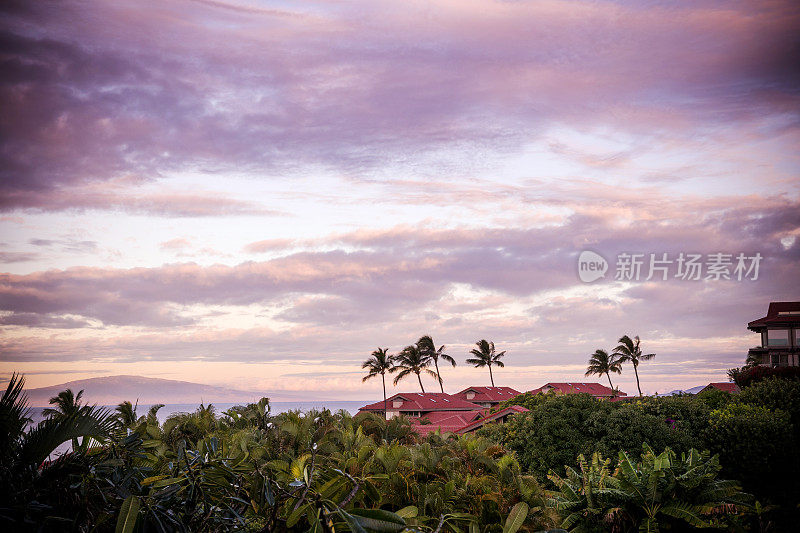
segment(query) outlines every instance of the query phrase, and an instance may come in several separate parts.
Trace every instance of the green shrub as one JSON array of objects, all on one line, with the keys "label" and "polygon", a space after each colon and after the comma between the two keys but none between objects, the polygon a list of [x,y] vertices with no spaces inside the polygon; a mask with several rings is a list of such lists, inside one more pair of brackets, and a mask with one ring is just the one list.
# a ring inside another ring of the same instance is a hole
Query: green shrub
[{"label": "green shrub", "polygon": [[738,395],[737,400],[744,404],[764,407],[771,410],[780,410],[788,413],[794,429],[796,442],[800,442],[800,381],[787,380],[776,377],[769,377],[746,388]]},{"label": "green shrub", "polygon": [[711,412],[705,436],[708,447],[713,453],[719,454],[724,474],[730,477],[735,477],[743,482],[745,489],[760,497],[766,495],[774,501],[781,498],[781,494],[787,491],[795,492],[797,483],[795,469],[796,462],[793,430],[788,414],[780,410],[773,411],[765,407],[736,402],[728,405],[724,408]]},{"label": "green shrub", "polygon": [[609,402],[601,402],[586,394],[573,394],[560,396],[546,396],[541,400],[529,403],[531,410],[527,413],[515,415],[506,424],[490,426],[480,432],[494,439],[515,452],[518,459],[523,467],[542,477],[551,469],[562,467],[573,462],[575,457],[581,453],[590,454],[595,443],[587,438],[587,421],[593,413],[610,413],[614,406]]},{"label": "green shrub", "polygon": [[541,476],[549,471],[571,463],[578,454],[591,455],[595,450],[607,455],[613,455],[620,451],[636,452],[647,442],[659,448],[670,447],[678,451],[686,451],[703,441],[692,433],[694,426],[703,427],[706,421],[700,413],[708,413],[707,409],[692,410],[681,403],[682,408],[691,415],[690,422],[677,424],[664,413],[668,413],[679,418],[676,403],[640,401],[615,403],[596,399],[586,394],[546,395],[539,398],[522,398],[531,411],[514,417],[506,424],[486,427],[480,433],[501,443],[515,452],[522,466]]},{"label": "green shrub", "polygon": [[729,528],[737,517],[749,509],[751,498],[741,492],[738,482],[718,479],[720,470],[719,459],[693,449],[679,457],[668,448],[658,455],[645,443],[640,461],[635,461],[627,453],[619,452],[617,467],[612,473],[609,461],[596,452],[588,462],[582,454],[578,458],[579,471],[567,466],[564,478],[552,472],[548,476],[557,488],[553,493],[551,502],[560,513],[561,527],[578,532],[634,531],[657,532],[661,528],[672,531],[684,531],[696,528]]},{"label": "green shrub", "polygon": [[621,451],[633,453],[641,449],[643,444],[647,443],[658,449],[669,447],[679,452],[687,451],[699,443],[683,425],[679,425],[672,419],[647,413],[640,405],[622,405],[607,412],[593,412],[586,421],[586,438],[593,442],[596,449],[609,456]]}]

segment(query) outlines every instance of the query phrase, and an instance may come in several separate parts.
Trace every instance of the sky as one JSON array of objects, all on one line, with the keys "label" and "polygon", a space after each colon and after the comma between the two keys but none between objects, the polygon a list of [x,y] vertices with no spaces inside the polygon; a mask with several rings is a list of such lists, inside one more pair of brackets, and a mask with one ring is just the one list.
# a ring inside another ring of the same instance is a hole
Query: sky
[{"label": "sky", "polygon": [[[396,352],[427,333],[460,363],[442,370],[445,391],[489,383],[488,372],[465,365],[466,353],[482,338],[507,352],[495,383],[528,391],[550,381],[606,380],[584,377],[589,353],[613,349],[622,335],[640,335],[644,352],[658,355],[638,368],[643,391],[650,394],[726,379],[725,369],[743,365],[748,348],[760,342],[745,324],[766,314],[769,301],[800,300],[800,9],[796,2],[506,1],[111,1],[3,2],[0,29],[0,380],[23,371],[31,388],[120,373],[175,379],[295,397],[373,400],[381,395],[379,380],[362,383],[361,363],[379,346]],[[593,283],[580,280],[577,257],[587,249],[607,260],[608,271]],[[678,276],[678,257],[697,254],[704,269],[698,280]],[[642,275],[619,275],[620,254],[642,254]],[[632,368],[627,365],[613,383],[630,394],[637,392]],[[648,276],[651,256],[669,260],[667,275]],[[740,253],[750,267],[758,253],[758,273],[734,270]],[[415,379],[388,388],[392,392],[417,390]],[[715,253],[728,277],[711,275]]]}]

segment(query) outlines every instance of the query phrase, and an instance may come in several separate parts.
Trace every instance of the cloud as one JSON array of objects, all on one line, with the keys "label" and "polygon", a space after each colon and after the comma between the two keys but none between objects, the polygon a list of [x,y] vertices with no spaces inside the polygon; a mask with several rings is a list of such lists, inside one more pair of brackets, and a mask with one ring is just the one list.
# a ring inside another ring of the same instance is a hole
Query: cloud
[{"label": "cloud", "polygon": [[[330,250],[311,249],[260,262],[205,266],[192,263],[167,264],[160,267],[123,269],[79,267],[20,275],[0,274],[0,309],[17,313],[68,314],[101,321],[104,325],[185,326],[196,324],[196,317],[183,311],[192,306],[278,306],[276,320],[322,326],[364,324],[406,319],[407,315],[443,303],[456,285],[513,299],[573,289],[578,284],[575,263],[578,253],[589,246],[612,261],[620,252],[667,253],[674,258],[679,252],[763,254],[759,282],[737,284],[737,299],[728,298],[724,315],[707,310],[710,322],[718,325],[750,301],[785,298],[783,287],[791,285],[800,261],[797,241],[787,248],[781,238],[800,229],[799,204],[777,199],[749,208],[732,205],[700,220],[683,219],[686,206],[672,205],[673,219],[663,219],[655,212],[648,218],[622,223],[617,216],[626,210],[620,205],[613,215],[573,215],[562,225],[528,229],[510,228],[485,228],[440,230],[405,226],[387,230],[362,230],[312,241]],[[703,320],[681,318],[680,307],[689,304],[704,310],[735,282],[713,284],[675,281],[637,285],[620,293],[626,302],[646,307],[646,302],[663,311],[645,310],[641,316],[668,323],[688,334],[706,326]],[[610,276],[592,287],[616,286]]]},{"label": "cloud", "polygon": [[261,253],[289,248],[293,245],[294,241],[291,239],[268,239],[247,244],[244,248],[244,251],[251,253]]},{"label": "cloud", "polygon": [[0,263],[8,264],[13,263],[28,262],[37,260],[39,258],[39,254],[34,253],[30,252],[0,252]]},{"label": "cloud", "polygon": [[[65,2],[56,15],[39,5],[10,11],[0,39],[7,58],[2,65],[1,98],[9,104],[0,122],[3,165],[0,210],[116,209],[167,216],[262,213],[252,202],[201,193],[137,194],[135,188],[178,172],[235,172],[270,176],[305,175],[321,168],[361,177],[380,177],[399,169],[425,178],[446,173],[460,176],[477,168],[490,168],[558,126],[629,131],[653,145],[690,145],[699,136],[721,139],[727,131],[738,128],[762,139],[797,138],[799,52],[795,40],[800,21],[797,5],[788,2],[720,7],[702,5],[639,8],[622,3],[441,3],[434,7],[405,2],[378,7],[361,2],[326,10],[312,4],[297,4],[291,12],[257,9],[236,3],[207,2],[195,4],[192,19],[183,18],[183,4],[79,3]],[[624,164],[628,155],[624,150],[613,156],[560,151],[588,165],[606,167]],[[116,180],[128,180],[131,190],[103,189]]]},{"label": "cloud", "polygon": [[29,313],[24,312],[22,313],[13,312],[0,317],[0,325],[5,326],[21,326],[33,328],[66,329],[73,329],[91,327],[91,324],[85,320],[76,319],[72,317],[56,316],[47,314]]},{"label": "cloud", "polygon": [[96,241],[67,239],[30,239],[29,244],[39,247],[52,247],[59,244],[61,251],[81,253],[90,253],[95,252],[98,248],[98,244]]},{"label": "cloud", "polygon": [[191,241],[187,239],[183,238],[176,238],[160,243],[159,247],[163,250],[175,250],[179,251],[191,246]]}]

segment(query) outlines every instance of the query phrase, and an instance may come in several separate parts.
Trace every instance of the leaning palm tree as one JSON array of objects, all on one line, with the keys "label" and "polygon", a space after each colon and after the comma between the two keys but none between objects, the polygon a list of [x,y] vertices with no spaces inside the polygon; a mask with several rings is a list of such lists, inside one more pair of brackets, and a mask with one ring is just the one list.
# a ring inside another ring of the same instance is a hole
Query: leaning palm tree
[{"label": "leaning palm tree", "polygon": [[55,408],[47,408],[42,411],[42,414],[47,417],[61,417],[68,416],[77,412],[83,407],[81,401],[84,390],[79,391],[76,395],[70,388],[60,392],[49,400],[49,405],[55,405]]},{"label": "leaning palm tree", "polygon": [[430,357],[415,345],[409,345],[393,357],[393,362],[394,366],[390,369],[390,373],[398,372],[393,382],[396,385],[401,380],[412,373],[416,375],[423,394],[425,391],[421,379],[421,374],[425,373],[434,377],[438,377],[436,373],[428,368],[431,362]]},{"label": "leaning palm tree", "polygon": [[[42,411],[43,416],[55,419],[65,419],[81,411],[84,407],[81,402],[84,390],[80,390],[76,395],[70,388],[60,392],[49,400],[49,404],[56,406],[53,408],[47,408]],[[72,438],[72,449],[77,451],[79,444],[78,437]]]},{"label": "leaning palm tree", "polygon": [[477,368],[488,366],[489,370],[492,387],[495,386],[493,381],[492,366],[504,367],[503,362],[499,360],[507,353],[504,351],[496,353],[494,343],[483,339],[475,343],[479,349],[472,349],[469,353],[476,357],[467,359],[466,362]]},{"label": "leaning palm tree", "polygon": [[610,355],[607,351],[598,348],[590,357],[589,364],[585,376],[606,374],[613,395],[614,388],[610,378],[610,372],[621,374],[621,364],[614,353]]},{"label": "leaning palm tree", "polygon": [[362,369],[368,369],[367,375],[362,378],[362,383],[379,375],[381,376],[383,388],[384,412],[384,416],[386,416],[387,408],[387,401],[385,381],[385,374],[393,368],[392,357],[388,355],[388,348],[379,348],[373,351],[369,359],[363,362]]},{"label": "leaning palm tree", "polygon": [[652,359],[657,354],[643,354],[640,345],[640,340],[639,336],[635,336],[633,341],[629,336],[625,335],[618,340],[620,344],[614,349],[613,354],[618,356],[618,363],[631,362],[633,365],[640,398],[642,394],[640,386],[638,374],[638,366],[640,361],[646,361]]},{"label": "leaning palm tree", "polygon": [[417,342],[417,347],[421,350],[433,361],[438,381],[440,385],[441,392],[444,393],[442,380],[438,365],[438,361],[440,358],[445,361],[450,363],[454,367],[456,366],[456,362],[454,358],[444,352],[446,346],[442,345],[437,349],[431,335],[423,335]]},{"label": "leaning palm tree", "polygon": [[136,406],[129,401],[123,401],[115,408],[117,418],[121,427],[124,428],[130,428],[138,422],[139,418],[137,415],[138,400]]}]

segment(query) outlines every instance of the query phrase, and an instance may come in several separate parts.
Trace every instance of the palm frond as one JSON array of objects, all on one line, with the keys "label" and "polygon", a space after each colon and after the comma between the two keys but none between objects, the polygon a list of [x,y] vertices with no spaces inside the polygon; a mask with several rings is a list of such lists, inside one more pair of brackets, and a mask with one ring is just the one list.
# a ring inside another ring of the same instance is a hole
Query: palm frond
[{"label": "palm frond", "polygon": [[115,428],[115,419],[106,408],[86,407],[77,412],[63,417],[45,419],[23,436],[20,443],[20,460],[25,464],[33,464],[38,465],[60,445],[67,441],[81,437],[93,439],[102,442],[109,438],[113,433]]},{"label": "palm frond", "polygon": [[0,456],[7,458],[12,447],[14,447],[17,440],[23,433],[30,420],[27,404],[27,396],[24,392],[25,378],[14,372],[0,401]]}]

